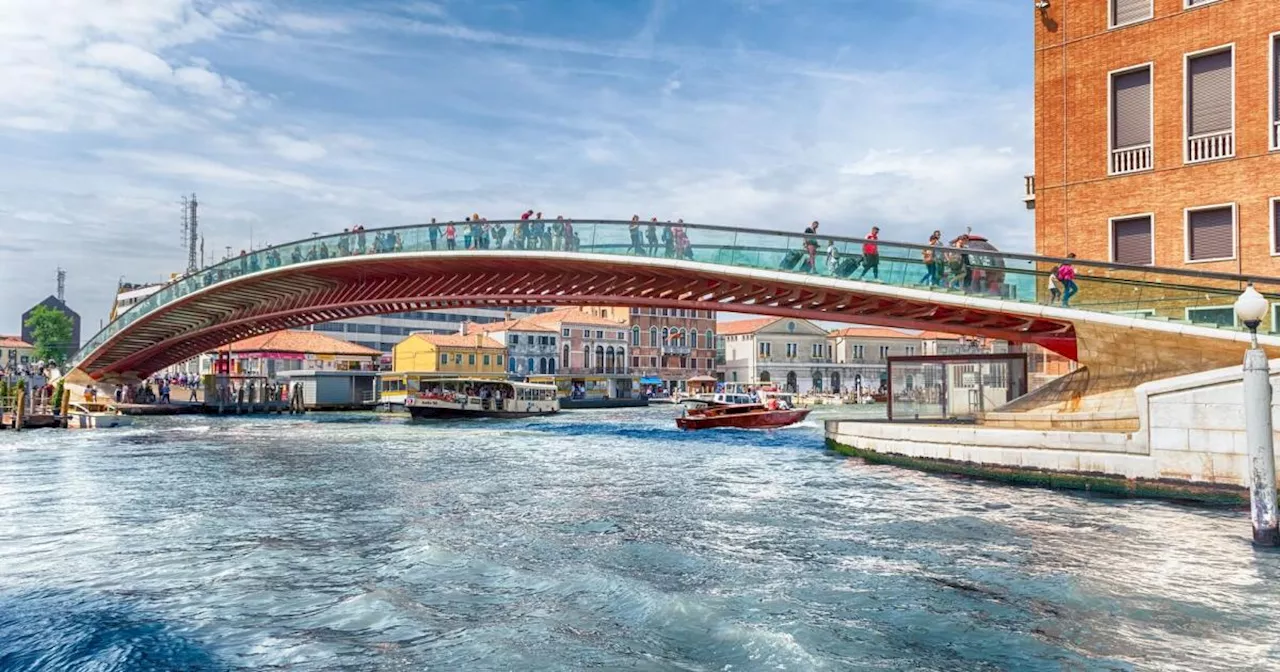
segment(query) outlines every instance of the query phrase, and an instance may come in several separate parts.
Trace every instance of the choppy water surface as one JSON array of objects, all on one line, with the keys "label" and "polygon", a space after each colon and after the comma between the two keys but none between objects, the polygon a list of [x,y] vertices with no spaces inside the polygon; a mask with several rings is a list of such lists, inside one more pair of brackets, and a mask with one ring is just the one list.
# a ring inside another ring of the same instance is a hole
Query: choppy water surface
[{"label": "choppy water surface", "polygon": [[1251,550],[1244,513],[1012,488],[869,465],[824,451],[818,421],[778,432],[677,433],[669,407],[641,411],[563,413],[550,419],[421,425],[369,416],[243,419],[178,418],[145,420],[124,431],[0,433],[0,670],[420,670],[1197,670],[1280,669],[1280,557]]}]

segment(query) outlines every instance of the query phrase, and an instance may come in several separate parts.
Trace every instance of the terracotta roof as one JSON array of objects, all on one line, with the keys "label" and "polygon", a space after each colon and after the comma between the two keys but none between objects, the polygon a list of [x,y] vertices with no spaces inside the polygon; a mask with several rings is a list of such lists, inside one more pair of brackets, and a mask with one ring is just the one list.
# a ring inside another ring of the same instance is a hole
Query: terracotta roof
[{"label": "terracotta roof", "polygon": [[921,340],[959,340],[964,337],[958,334],[928,330],[919,333],[918,336]]},{"label": "terracotta roof", "polygon": [[761,318],[717,323],[717,335],[740,335],[758,332],[762,329],[782,319],[781,317],[767,317]]},{"label": "terracotta roof", "polygon": [[525,319],[538,324],[547,325],[571,324],[610,327],[617,328],[626,326],[626,322],[597,316],[585,311],[575,308],[566,308],[536,315]]},{"label": "terracotta roof", "polygon": [[557,329],[536,323],[527,318],[494,323],[482,324],[467,322],[467,334],[488,333],[503,331],[519,331],[555,333]]},{"label": "terracotta roof", "polygon": [[375,356],[382,355],[379,351],[331,337],[318,332],[291,330],[284,330],[249,338],[218,348],[219,351],[281,352],[357,356]]},{"label": "terracotta roof", "polygon": [[417,338],[440,347],[467,348],[472,348],[506,350],[505,346],[489,337],[478,334],[463,335],[455,334],[432,334],[418,333],[412,335],[411,338]]},{"label": "terracotta roof", "polygon": [[0,335],[0,347],[18,349],[30,349],[34,346],[23,341],[20,336],[14,336]]},{"label": "terracotta roof", "polygon": [[919,340],[920,336],[918,332],[900,330],[882,327],[847,327],[829,332],[828,337],[834,338],[841,337],[868,338],[907,339]]}]

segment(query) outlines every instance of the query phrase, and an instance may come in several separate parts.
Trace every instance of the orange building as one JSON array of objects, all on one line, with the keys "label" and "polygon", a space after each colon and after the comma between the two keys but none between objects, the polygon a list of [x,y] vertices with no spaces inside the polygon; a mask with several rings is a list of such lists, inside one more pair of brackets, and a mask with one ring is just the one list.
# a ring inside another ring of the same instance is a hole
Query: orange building
[{"label": "orange building", "polygon": [[1061,257],[1071,251],[1086,259],[1252,274],[1280,275],[1280,86],[1280,5],[1274,0],[1046,0],[1035,5],[1035,176],[1028,179],[1028,205],[1035,208],[1037,253]]}]

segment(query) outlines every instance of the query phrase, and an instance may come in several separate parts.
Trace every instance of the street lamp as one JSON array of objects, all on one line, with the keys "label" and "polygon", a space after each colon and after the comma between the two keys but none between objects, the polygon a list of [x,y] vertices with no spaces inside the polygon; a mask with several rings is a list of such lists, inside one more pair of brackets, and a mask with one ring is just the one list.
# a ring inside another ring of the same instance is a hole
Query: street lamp
[{"label": "street lamp", "polygon": [[1245,355],[1243,367],[1243,383],[1252,527],[1254,544],[1260,546],[1280,546],[1280,526],[1277,519],[1277,496],[1274,448],[1272,426],[1272,388],[1270,382],[1269,365],[1265,351],[1258,346],[1257,329],[1270,307],[1269,302],[1250,284],[1234,304],[1235,314],[1251,333],[1251,344]]}]

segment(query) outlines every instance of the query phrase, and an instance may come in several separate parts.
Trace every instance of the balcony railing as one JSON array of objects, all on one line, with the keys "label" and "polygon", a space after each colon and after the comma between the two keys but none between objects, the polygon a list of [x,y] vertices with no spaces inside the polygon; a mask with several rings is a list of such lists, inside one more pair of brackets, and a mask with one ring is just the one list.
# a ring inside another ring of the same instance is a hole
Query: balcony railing
[{"label": "balcony railing", "polygon": [[1148,144],[1112,150],[1110,172],[1114,175],[1124,174],[1149,170],[1153,167],[1152,160],[1153,156],[1152,145]]},{"label": "balcony railing", "polygon": [[1027,209],[1035,209],[1036,187],[1035,174],[1024,176],[1024,202]]},{"label": "balcony railing", "polygon": [[1196,135],[1188,138],[1188,147],[1187,162],[1193,162],[1210,161],[1234,156],[1234,130],[1227,130],[1218,132]]}]

